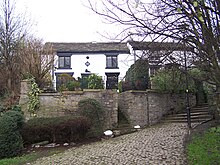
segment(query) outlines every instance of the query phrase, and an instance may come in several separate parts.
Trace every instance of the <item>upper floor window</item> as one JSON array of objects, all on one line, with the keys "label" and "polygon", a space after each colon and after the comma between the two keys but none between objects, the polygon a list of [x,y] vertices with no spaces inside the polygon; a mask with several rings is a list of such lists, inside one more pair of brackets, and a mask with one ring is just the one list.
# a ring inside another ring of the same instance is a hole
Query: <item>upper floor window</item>
[{"label": "upper floor window", "polygon": [[106,56],[106,68],[108,68],[113,69],[118,68],[118,57],[116,56],[109,55],[111,56]]},{"label": "upper floor window", "polygon": [[59,68],[70,69],[71,67],[71,56],[59,56],[58,62],[58,66]]}]

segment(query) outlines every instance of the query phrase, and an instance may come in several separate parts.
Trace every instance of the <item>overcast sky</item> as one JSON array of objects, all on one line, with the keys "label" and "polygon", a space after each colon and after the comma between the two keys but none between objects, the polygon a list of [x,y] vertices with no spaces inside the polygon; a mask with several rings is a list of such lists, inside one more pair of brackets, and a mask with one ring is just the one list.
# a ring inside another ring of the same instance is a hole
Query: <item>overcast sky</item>
[{"label": "overcast sky", "polygon": [[[33,26],[33,29],[36,36],[42,38],[46,42],[91,42],[95,41],[98,42],[107,40],[98,33],[104,34],[105,32],[114,34],[112,30],[113,26],[102,23],[101,18],[83,5],[82,0],[22,0],[17,0],[16,3],[17,9],[21,10],[22,12],[26,11],[26,15],[31,18],[36,26]],[[87,0],[83,0],[84,2]]]}]

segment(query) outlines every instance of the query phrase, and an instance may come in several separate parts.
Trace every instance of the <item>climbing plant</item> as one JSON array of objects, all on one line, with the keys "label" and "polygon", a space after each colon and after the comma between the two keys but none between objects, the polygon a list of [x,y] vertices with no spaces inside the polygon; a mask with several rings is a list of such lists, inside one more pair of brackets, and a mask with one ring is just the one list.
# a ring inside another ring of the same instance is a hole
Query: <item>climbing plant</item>
[{"label": "climbing plant", "polygon": [[38,110],[40,103],[39,99],[39,95],[41,92],[41,91],[38,86],[37,83],[36,83],[34,78],[30,78],[29,81],[30,79],[30,83],[31,87],[29,92],[28,93],[28,110],[31,114],[35,114],[36,110]]}]

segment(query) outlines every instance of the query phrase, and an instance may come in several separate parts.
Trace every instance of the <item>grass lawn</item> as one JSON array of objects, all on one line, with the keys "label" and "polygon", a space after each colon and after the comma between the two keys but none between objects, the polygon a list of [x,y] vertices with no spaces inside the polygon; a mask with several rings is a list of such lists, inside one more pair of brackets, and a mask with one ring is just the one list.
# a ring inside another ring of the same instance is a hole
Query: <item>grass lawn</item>
[{"label": "grass lawn", "polygon": [[0,162],[1,165],[18,165],[25,164],[32,161],[36,160],[38,158],[38,154],[36,153],[31,153],[33,154],[29,154],[24,156],[12,158],[5,159],[1,159]]},{"label": "grass lawn", "polygon": [[23,156],[16,157],[12,158],[0,159],[0,165],[23,165],[29,163],[27,162],[32,162],[37,160],[38,159],[42,157],[49,156],[51,155],[60,153],[64,151],[64,149],[60,149],[54,148],[55,149],[42,150],[38,151],[23,155]]},{"label": "grass lawn", "polygon": [[195,135],[192,139],[192,141],[188,144],[187,148],[187,152],[189,163],[191,165],[220,165],[220,126],[216,127],[211,128],[203,134],[201,135]]},{"label": "grass lawn", "polygon": [[91,143],[96,142],[100,140],[99,138],[86,138],[88,139],[84,139],[73,146],[69,145],[70,146],[66,146],[60,145],[59,147],[49,148],[42,147],[38,148],[26,149],[26,150],[22,156],[14,157],[15,158],[0,159],[0,165],[22,165],[33,162],[40,158],[50,156],[56,154],[62,153],[66,151],[68,149],[74,147],[78,147],[82,145]]}]

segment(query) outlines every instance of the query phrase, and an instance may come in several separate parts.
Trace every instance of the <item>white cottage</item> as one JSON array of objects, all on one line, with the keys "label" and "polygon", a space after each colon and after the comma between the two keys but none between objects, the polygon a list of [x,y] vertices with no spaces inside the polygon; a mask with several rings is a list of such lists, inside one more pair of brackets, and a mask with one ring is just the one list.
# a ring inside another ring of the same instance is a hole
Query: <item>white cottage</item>
[{"label": "white cottage", "polygon": [[[149,71],[150,75],[155,73],[155,71],[159,69],[164,61],[166,55],[166,60],[169,61],[169,58],[173,58],[173,56],[177,56],[176,53],[181,52],[185,49],[182,44],[176,43],[142,42],[129,41],[131,42],[119,42],[97,43],[96,42],[84,43],[45,43],[47,44],[51,44],[53,49],[56,53],[54,66],[53,73],[55,88],[59,83],[59,75],[64,74],[68,74],[76,78],[89,75],[93,73],[97,74],[102,77],[105,83],[107,89],[111,89],[117,87],[118,81],[124,78],[126,72],[131,65],[139,58],[148,58],[150,65]],[[163,58],[163,61],[160,60]]]},{"label": "white cottage", "polygon": [[130,66],[130,65],[134,63],[134,57],[131,53],[127,43],[109,42],[111,43],[46,43],[51,44],[56,53],[55,59],[55,63],[53,72],[54,76],[55,88],[59,83],[58,79],[59,75],[64,74],[68,74],[76,78],[94,73],[102,77],[105,83],[107,89],[114,88],[115,84],[124,77],[126,72]]}]

